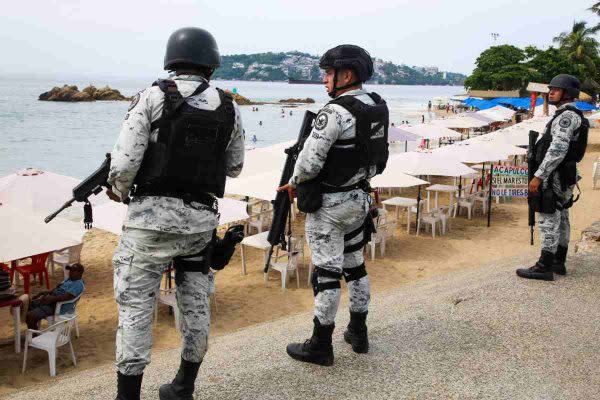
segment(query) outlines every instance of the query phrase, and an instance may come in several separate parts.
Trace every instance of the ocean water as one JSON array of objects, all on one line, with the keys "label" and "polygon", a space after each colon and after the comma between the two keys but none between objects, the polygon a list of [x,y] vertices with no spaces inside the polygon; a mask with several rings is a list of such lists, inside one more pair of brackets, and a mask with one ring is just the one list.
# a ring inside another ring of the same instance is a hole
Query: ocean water
[{"label": "ocean water", "polygon": [[[150,85],[148,81],[123,80],[59,81],[44,79],[22,79],[0,78],[0,177],[28,167],[38,168],[79,178],[83,178],[94,170],[104,158],[105,152],[110,152],[118,135],[121,123],[128,107],[129,102],[106,102],[70,103],[37,101],[39,94],[64,83],[75,84],[81,89],[91,83],[98,87],[108,85],[129,96]],[[279,105],[261,105],[256,113],[251,106],[243,106],[241,109],[248,147],[262,147],[296,138],[304,111],[308,109],[316,112],[329,99],[322,85],[290,85],[286,83],[225,81],[213,81],[214,85],[224,89],[235,90],[242,95],[256,101],[276,102],[286,98],[313,98],[317,103],[291,108],[283,107]],[[425,112],[427,102],[437,96],[447,97],[464,92],[463,87],[430,86],[368,85],[366,89],[378,92],[388,103],[390,110],[390,121],[398,123],[402,121],[419,122],[423,113],[428,121],[432,117]],[[250,140],[254,134],[257,139],[256,143]]]}]

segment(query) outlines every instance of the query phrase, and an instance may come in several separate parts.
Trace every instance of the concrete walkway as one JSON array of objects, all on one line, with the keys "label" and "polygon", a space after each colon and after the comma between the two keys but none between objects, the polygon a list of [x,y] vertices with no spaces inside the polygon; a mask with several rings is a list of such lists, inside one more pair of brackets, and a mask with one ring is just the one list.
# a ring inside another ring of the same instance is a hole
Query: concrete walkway
[{"label": "concrete walkway", "polygon": [[[347,321],[347,312],[341,307],[338,319],[338,328],[334,334],[335,366],[319,367],[293,361],[285,354],[285,346],[290,340],[303,341],[311,331],[311,315],[295,316],[256,326],[213,340],[195,392],[198,399],[404,399],[591,399],[600,397],[600,287],[600,254],[589,252],[575,255],[569,259],[570,274],[553,282],[528,281],[517,278],[513,271],[517,265],[528,265],[533,261],[515,259],[402,287],[397,293],[374,299],[369,317],[371,352],[366,355],[355,355],[340,336]],[[57,380],[49,387],[38,388],[11,395],[9,399],[114,399],[116,377],[111,365]],[[179,361],[179,351],[156,353],[144,379],[142,399],[156,399],[159,385],[172,378]]]}]

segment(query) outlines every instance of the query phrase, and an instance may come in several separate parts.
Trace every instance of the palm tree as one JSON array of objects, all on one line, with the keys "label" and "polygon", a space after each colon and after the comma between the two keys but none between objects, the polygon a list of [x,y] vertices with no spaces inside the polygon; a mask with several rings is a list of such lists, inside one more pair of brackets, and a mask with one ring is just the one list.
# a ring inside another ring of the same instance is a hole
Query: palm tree
[{"label": "palm tree", "polygon": [[591,11],[599,16],[600,16],[600,2],[597,2],[593,4],[588,10]]},{"label": "palm tree", "polygon": [[[593,37],[600,29],[600,25],[593,27],[587,27],[586,21],[576,21],[573,25],[571,32],[562,32],[552,40],[560,45],[560,50],[564,52],[571,61],[577,64],[583,64],[590,78],[595,78],[597,73],[596,66],[594,59],[598,57],[598,50],[599,42]],[[593,7],[600,7],[600,3],[596,3]]]}]

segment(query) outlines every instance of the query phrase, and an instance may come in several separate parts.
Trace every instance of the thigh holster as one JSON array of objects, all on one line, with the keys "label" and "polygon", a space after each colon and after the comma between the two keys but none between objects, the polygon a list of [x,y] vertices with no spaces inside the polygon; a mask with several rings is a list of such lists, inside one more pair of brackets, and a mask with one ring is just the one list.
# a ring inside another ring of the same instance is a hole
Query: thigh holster
[{"label": "thigh holster", "polygon": [[[343,274],[334,272],[324,269],[317,267],[316,266],[312,275],[311,282],[313,288],[314,296],[317,296],[318,293],[325,290],[340,289],[341,287],[340,280]],[[318,283],[318,276],[334,278],[337,281]]]},{"label": "thigh holster", "polygon": [[356,280],[358,280],[368,275],[367,274],[365,263],[353,268],[344,269],[343,272],[343,276],[345,280],[347,283]]}]

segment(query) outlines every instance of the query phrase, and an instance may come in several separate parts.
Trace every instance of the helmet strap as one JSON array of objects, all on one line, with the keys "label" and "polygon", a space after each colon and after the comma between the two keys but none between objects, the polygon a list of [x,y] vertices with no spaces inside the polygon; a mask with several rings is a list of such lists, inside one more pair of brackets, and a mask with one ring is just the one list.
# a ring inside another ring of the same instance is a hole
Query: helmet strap
[{"label": "helmet strap", "polygon": [[332,98],[336,98],[339,91],[342,90],[359,85],[363,82],[356,80],[347,84],[343,86],[338,87],[337,84],[337,77],[338,71],[339,70],[335,69],[333,81],[333,88],[331,92],[328,92],[328,95]]}]

